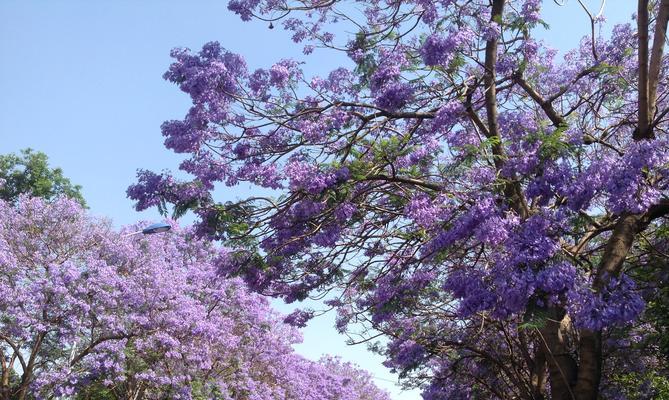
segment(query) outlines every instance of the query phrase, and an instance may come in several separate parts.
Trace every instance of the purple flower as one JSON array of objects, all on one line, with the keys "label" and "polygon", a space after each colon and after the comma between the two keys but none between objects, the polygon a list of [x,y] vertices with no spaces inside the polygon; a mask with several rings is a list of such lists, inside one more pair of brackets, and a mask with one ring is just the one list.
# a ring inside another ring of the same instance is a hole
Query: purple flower
[{"label": "purple flower", "polygon": [[456,30],[449,32],[447,36],[436,34],[430,35],[425,41],[420,49],[420,53],[425,64],[429,66],[438,66],[436,65],[447,66],[451,62],[455,53],[470,42],[474,36],[472,31],[465,29]]},{"label": "purple flower", "polygon": [[380,90],[375,100],[375,104],[380,108],[392,111],[399,110],[411,100],[415,91],[409,83],[393,83],[387,85]]}]

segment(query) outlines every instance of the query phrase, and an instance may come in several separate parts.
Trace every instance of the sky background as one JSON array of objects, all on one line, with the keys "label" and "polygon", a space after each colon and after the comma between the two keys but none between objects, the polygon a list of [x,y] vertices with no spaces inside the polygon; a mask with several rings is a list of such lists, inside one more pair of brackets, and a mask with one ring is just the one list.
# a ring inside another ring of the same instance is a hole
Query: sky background
[{"label": "sky background", "polygon": [[[156,210],[135,212],[124,191],[133,183],[137,168],[155,170],[176,169],[182,157],[165,149],[159,127],[164,120],[183,118],[190,104],[188,97],[161,78],[170,63],[169,52],[172,47],[187,47],[197,50],[206,42],[216,40],[229,50],[244,55],[250,68],[267,67],[282,58],[304,59],[306,75],[325,75],[337,66],[349,62],[342,54],[319,51],[308,57],[302,56],[302,46],[292,44],[288,34],[277,28],[270,30],[264,22],[245,23],[228,11],[224,0],[68,0],[0,0],[0,154],[12,153],[28,147],[47,153],[52,166],[61,167],[72,182],[83,186],[83,193],[92,214],[111,218],[117,227],[140,220],[153,221],[161,219]],[[362,346],[346,346],[344,338],[332,329],[334,316],[326,315],[311,322],[304,332],[305,342],[295,347],[297,351],[309,358],[316,359],[326,352],[358,364],[372,373],[378,385],[390,391],[394,400],[420,400],[419,391],[402,391],[393,384],[397,378],[381,365],[382,358],[368,352]],[[589,21],[576,0],[568,0],[562,7],[546,0],[543,15],[552,30],[537,32],[550,45],[562,51],[575,47],[583,35],[589,32]],[[634,0],[608,0],[605,13],[608,20],[604,33],[616,22],[629,21],[635,7]],[[221,191],[222,200],[236,200],[254,192],[252,187],[243,187]],[[599,9],[599,1],[585,1],[593,9]],[[275,306],[284,312],[290,309],[274,301]]]}]

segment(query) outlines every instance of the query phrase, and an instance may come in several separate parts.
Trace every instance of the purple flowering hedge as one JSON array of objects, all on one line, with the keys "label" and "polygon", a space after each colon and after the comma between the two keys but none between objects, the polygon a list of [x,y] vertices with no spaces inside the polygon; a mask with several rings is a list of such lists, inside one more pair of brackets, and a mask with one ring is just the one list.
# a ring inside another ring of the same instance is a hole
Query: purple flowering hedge
[{"label": "purple flowering hedge", "polygon": [[[595,36],[585,36],[578,47],[561,55],[533,36],[544,27],[540,0],[452,0],[322,1],[230,0],[228,8],[245,20],[268,19],[293,33],[293,40],[321,57],[343,50],[351,60],[323,77],[307,77],[296,60],[281,60],[268,68],[250,69],[242,58],[213,41],[198,51],[177,48],[165,77],[193,99],[184,120],[164,122],[165,147],[189,157],[179,167],[193,178],[183,182],[166,173],[141,172],[128,193],[139,209],[173,207],[177,215],[191,209],[199,218],[196,233],[211,240],[223,240],[231,249],[219,266],[227,275],[243,277],[253,290],[295,301],[322,296],[337,313],[337,329],[382,334],[388,341],[377,349],[409,385],[422,387],[424,399],[528,399],[576,400],[651,398],[667,388],[668,323],[667,256],[669,87],[664,46],[669,9],[669,0],[639,0],[634,22],[614,26],[608,35],[599,34],[603,19],[597,9],[587,10]],[[215,184],[232,186],[248,182],[271,194],[223,204],[212,196]],[[302,326],[314,312],[302,309],[287,320]]]}]

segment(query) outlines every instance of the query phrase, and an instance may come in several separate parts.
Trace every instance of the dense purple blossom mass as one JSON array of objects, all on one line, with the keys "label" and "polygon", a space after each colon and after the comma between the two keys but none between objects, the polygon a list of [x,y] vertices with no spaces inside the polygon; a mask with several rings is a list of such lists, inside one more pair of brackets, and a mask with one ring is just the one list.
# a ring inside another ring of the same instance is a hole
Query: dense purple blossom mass
[{"label": "dense purple blossom mass", "polygon": [[[219,272],[219,265],[227,256],[227,250],[221,250],[193,236],[191,231],[176,228],[169,233],[146,236],[126,236],[127,229],[116,233],[107,222],[90,218],[76,201],[61,199],[50,204],[41,199],[22,197],[16,206],[0,201],[0,336],[3,380],[0,384],[1,399],[47,399],[107,393],[115,398],[132,399],[255,399],[259,400],[296,399],[388,400],[388,396],[373,384],[369,374],[335,358],[325,358],[318,362],[309,361],[294,353],[292,345],[301,341],[300,333],[270,308],[266,299],[250,292],[240,279],[225,279]],[[18,374],[19,381],[9,380],[11,373]]]},{"label": "dense purple blossom mass", "polygon": [[[166,171],[160,175],[143,171],[128,193],[140,209],[158,205],[193,210],[200,218],[196,232],[213,240],[223,239],[231,249],[223,273],[243,277],[254,290],[291,301],[329,295],[328,305],[337,311],[337,330],[359,331],[361,326],[384,334],[389,342],[376,348],[410,385],[422,387],[425,400],[464,399],[590,400],[657,391],[653,376],[667,374],[667,357],[651,344],[666,328],[651,316],[667,279],[654,278],[667,263],[668,165],[667,117],[669,110],[664,42],[669,11],[669,1],[640,1],[636,22],[614,26],[609,37],[599,35],[603,17],[590,9],[593,34],[563,56],[532,36],[543,27],[540,0],[440,1],[326,2],[229,1],[229,9],[247,20],[257,17],[279,20],[309,52],[345,51],[353,65],[337,67],[326,77],[305,77],[299,62],[283,60],[267,69],[250,70],[241,57],[212,42],[199,51],[177,50],[166,77],[193,99],[185,119],[164,125],[165,146],[191,155],[181,168],[192,175],[192,181],[177,182]],[[218,182],[231,186],[247,181],[277,194],[220,204],[211,193]],[[307,311],[291,314],[287,321],[301,326],[314,314]]]}]

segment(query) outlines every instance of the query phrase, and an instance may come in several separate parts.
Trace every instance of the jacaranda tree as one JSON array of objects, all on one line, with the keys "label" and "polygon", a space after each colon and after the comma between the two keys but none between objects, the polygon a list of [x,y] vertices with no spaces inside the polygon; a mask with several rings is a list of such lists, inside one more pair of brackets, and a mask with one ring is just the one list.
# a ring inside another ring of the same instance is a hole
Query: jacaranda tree
[{"label": "jacaranda tree", "polygon": [[59,199],[52,202],[21,196],[15,206],[0,200],[0,364],[1,368],[0,399],[52,399],[56,398],[105,399],[174,399],[295,400],[299,399],[388,400],[388,396],[373,385],[370,375],[336,359],[327,358],[319,362],[309,361],[294,353],[291,346],[301,340],[299,332],[271,310],[265,299],[249,291],[240,279],[224,279],[217,270],[215,259],[226,256],[209,244],[181,230],[144,237],[115,232],[108,223],[89,217],[75,200]]},{"label": "jacaranda tree", "polygon": [[[168,174],[142,171],[128,193],[140,209],[173,204],[178,214],[190,208],[199,216],[198,233],[235,247],[221,267],[230,275],[241,275],[255,290],[291,301],[320,296],[338,312],[338,330],[354,329],[387,336],[387,365],[399,370],[408,383],[424,387],[424,399],[547,399],[650,398],[666,380],[666,342],[661,352],[657,338],[666,330],[668,176],[669,170],[667,58],[664,53],[669,1],[639,0],[634,23],[614,26],[609,37],[601,36],[602,12],[578,1],[591,20],[592,33],[562,57],[535,36],[544,26],[540,0],[342,1],[231,0],[228,8],[245,20],[258,19],[287,28],[306,53],[346,52],[351,61],[322,77],[305,77],[299,61],[284,59],[266,69],[249,69],[242,58],[213,41],[199,51],[173,50],[174,62],[164,76],[193,98],[185,119],[162,124],[166,148],[191,156],[179,166],[194,179],[180,182]],[[231,187],[245,181],[275,192],[275,197],[253,197],[234,203],[217,202],[211,192],[218,181]],[[313,313],[302,309],[288,319],[302,325]]]}]

